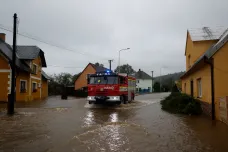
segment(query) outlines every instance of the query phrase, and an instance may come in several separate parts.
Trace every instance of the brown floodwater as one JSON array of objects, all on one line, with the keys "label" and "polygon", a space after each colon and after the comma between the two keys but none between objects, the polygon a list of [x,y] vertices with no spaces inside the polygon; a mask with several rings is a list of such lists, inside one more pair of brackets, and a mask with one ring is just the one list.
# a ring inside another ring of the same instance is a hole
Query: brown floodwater
[{"label": "brown floodwater", "polygon": [[9,152],[13,151],[20,152],[81,152],[85,151],[92,152],[108,151],[135,152],[153,152],[151,151],[172,152],[228,152],[228,126],[220,122],[212,122],[209,117],[201,116],[187,116],[172,114],[162,111],[159,103],[160,99],[168,95],[166,92],[161,94],[154,94],[138,96],[134,102],[126,105],[114,106],[116,105],[90,105],[83,99],[70,98],[67,100],[61,100],[60,97],[51,97],[44,101],[40,101],[29,103],[16,103],[16,114],[10,117],[6,115],[5,105],[0,103],[0,152]]}]

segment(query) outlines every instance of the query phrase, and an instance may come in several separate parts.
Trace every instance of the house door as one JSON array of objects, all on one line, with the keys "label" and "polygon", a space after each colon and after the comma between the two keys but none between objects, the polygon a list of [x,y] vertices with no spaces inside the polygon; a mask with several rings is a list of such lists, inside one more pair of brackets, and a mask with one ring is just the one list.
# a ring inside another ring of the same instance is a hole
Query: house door
[{"label": "house door", "polygon": [[191,94],[192,98],[194,94],[193,85],[194,87],[193,83],[193,80],[191,80],[190,91],[191,89]]}]

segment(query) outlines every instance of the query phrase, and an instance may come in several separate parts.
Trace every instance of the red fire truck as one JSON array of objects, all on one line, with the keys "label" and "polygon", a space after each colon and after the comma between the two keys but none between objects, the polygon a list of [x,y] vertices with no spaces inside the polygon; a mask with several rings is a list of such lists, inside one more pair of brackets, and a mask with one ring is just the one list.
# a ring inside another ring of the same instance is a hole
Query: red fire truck
[{"label": "red fire truck", "polygon": [[109,70],[105,71],[94,74],[91,74],[87,76],[88,80],[88,95],[87,99],[89,103],[90,104],[95,103],[101,103],[110,102],[119,104],[123,103],[125,104],[133,100],[134,100],[136,87],[136,79],[132,76],[130,76],[126,74],[121,74],[115,73]]}]

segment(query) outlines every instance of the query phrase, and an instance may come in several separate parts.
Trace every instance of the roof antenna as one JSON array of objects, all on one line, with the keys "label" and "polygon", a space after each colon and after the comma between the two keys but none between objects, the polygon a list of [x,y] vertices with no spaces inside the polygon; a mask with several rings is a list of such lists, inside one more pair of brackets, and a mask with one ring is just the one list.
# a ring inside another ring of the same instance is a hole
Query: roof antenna
[{"label": "roof antenna", "polygon": [[203,37],[205,38],[205,39],[209,37],[210,41],[213,37],[213,35],[209,28],[210,27],[203,27],[202,30],[208,35]]}]

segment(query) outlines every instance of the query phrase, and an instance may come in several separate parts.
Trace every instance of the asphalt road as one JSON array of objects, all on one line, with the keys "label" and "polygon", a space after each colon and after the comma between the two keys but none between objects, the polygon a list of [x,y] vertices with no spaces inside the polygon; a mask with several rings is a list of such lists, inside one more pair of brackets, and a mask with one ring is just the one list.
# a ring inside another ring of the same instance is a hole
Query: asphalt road
[{"label": "asphalt road", "polygon": [[212,123],[209,118],[202,116],[185,116],[172,114],[162,111],[159,102],[163,98],[169,93],[162,93],[160,94],[153,94],[137,96],[135,101],[129,104],[117,106],[111,105],[90,105],[83,99],[70,98],[67,100],[61,100],[60,97],[50,97],[45,101],[29,103],[21,103],[16,105],[17,114],[11,117],[7,116],[3,108],[0,113],[0,151],[9,152],[13,151],[22,152],[68,152],[73,151],[78,152],[89,151],[94,152],[107,151],[152,152],[150,151],[179,152],[197,152],[228,151],[228,127],[221,122]]}]

